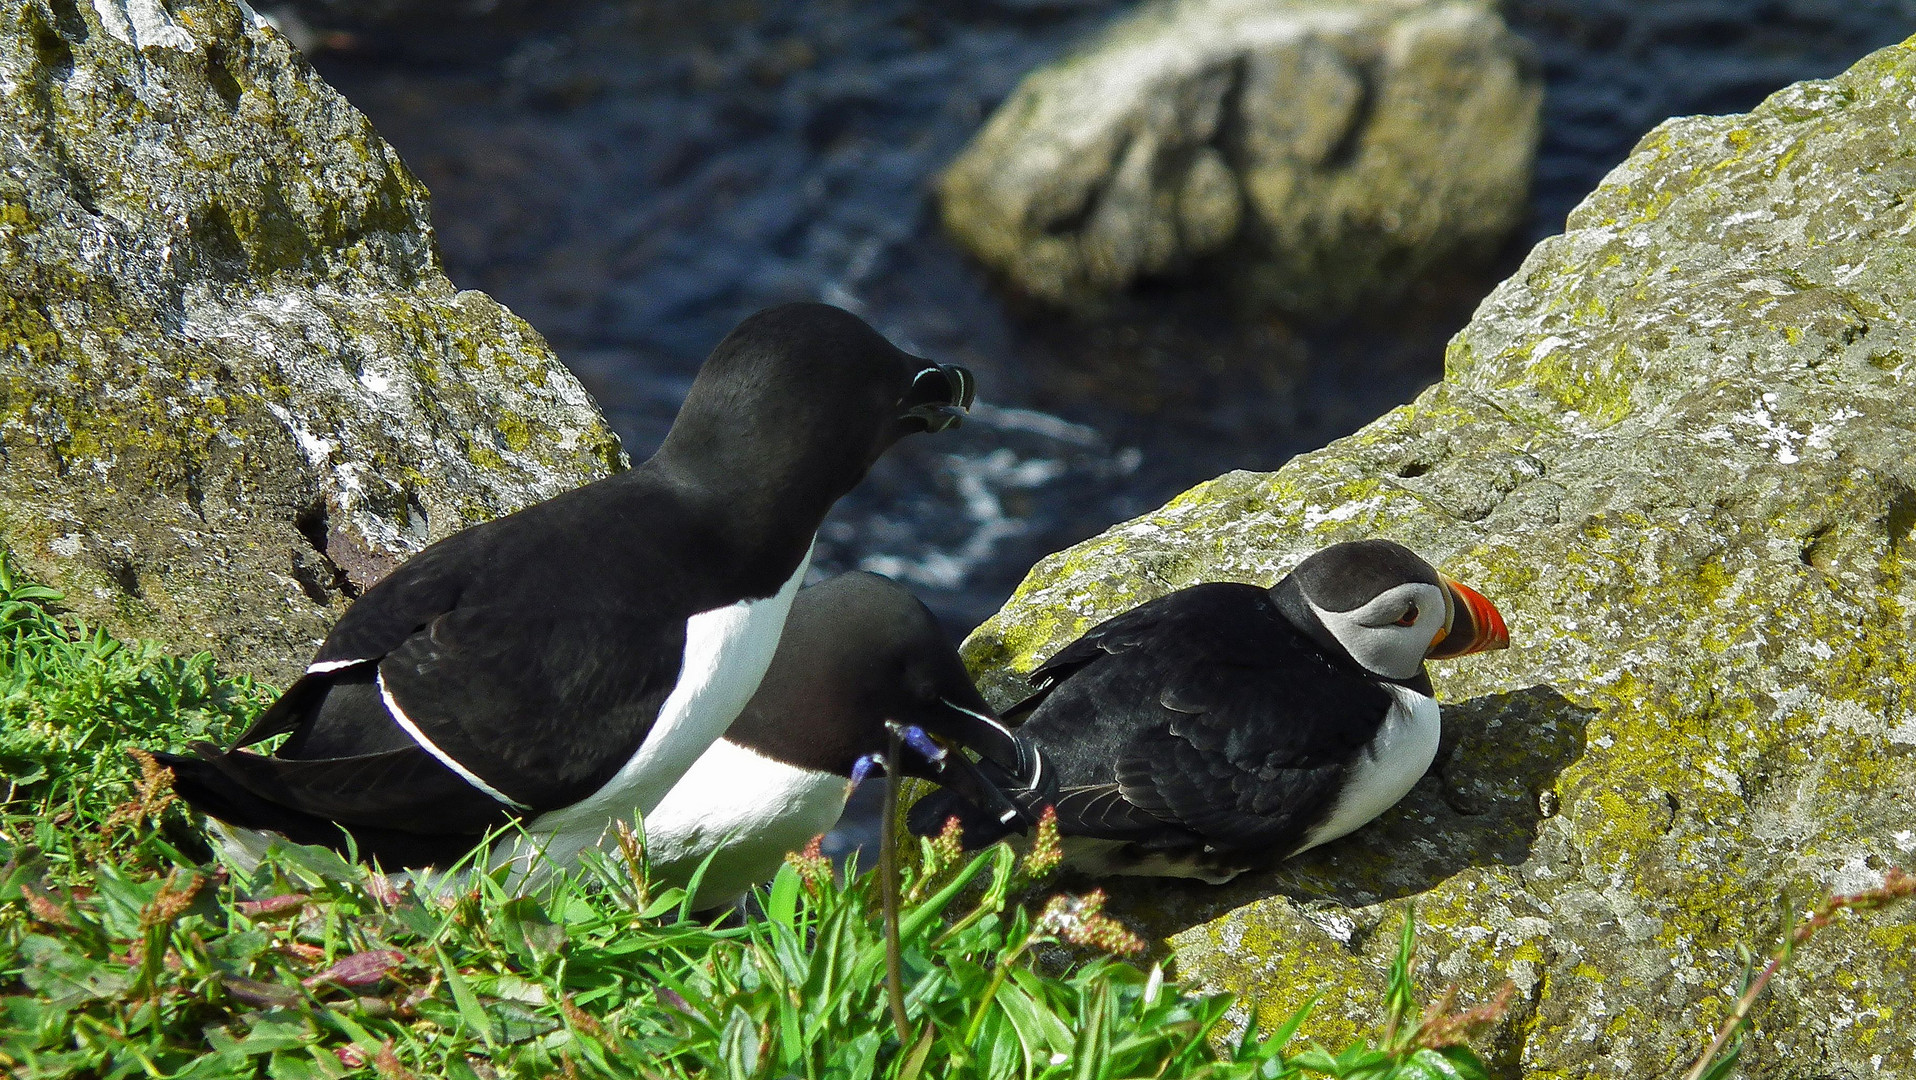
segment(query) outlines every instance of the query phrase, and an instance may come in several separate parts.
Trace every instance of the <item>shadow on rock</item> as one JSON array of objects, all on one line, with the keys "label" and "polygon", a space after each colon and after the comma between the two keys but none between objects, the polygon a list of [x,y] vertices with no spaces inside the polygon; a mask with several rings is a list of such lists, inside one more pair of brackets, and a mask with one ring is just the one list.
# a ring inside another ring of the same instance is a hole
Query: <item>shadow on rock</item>
[{"label": "shadow on rock", "polygon": [[1555,811],[1557,777],[1585,751],[1585,728],[1594,711],[1577,705],[1548,685],[1539,685],[1507,693],[1483,696],[1444,706],[1444,736],[1435,765],[1404,800],[1369,825],[1348,836],[1276,866],[1247,873],[1222,887],[1171,879],[1108,879],[1100,884],[1111,894],[1113,911],[1154,938],[1166,938],[1259,900],[1278,895],[1311,907],[1361,907],[1422,893],[1471,866],[1520,865],[1528,860],[1543,819]]}]

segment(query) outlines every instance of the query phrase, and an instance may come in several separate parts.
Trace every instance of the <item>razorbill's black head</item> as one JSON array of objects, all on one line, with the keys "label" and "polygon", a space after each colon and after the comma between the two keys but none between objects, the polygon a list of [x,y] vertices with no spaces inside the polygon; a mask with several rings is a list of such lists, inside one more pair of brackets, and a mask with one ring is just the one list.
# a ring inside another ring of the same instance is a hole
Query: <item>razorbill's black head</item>
[{"label": "razorbill's black head", "polygon": [[[1029,752],[993,715],[933,614],[903,585],[877,574],[854,571],[800,591],[776,656],[756,696],[725,737],[780,760],[848,778],[859,759],[884,750],[888,742],[887,721],[913,725],[952,744],[966,747],[1020,776],[1031,767]],[[930,779],[937,777],[916,757],[904,771]]]},{"label": "razorbill's black head", "polygon": [[861,762],[887,753],[892,724],[918,728],[945,745],[906,747],[897,763],[901,772],[948,785],[998,818],[1023,825],[1030,823],[998,787],[985,780],[961,750],[972,749],[1006,782],[1027,789],[1043,785],[1041,759],[993,716],[931,612],[904,587],[877,574],[851,573],[799,591],[775,658],[751,702],[722,738],[693,766],[645,821],[648,855],[661,880],[683,885],[709,855],[713,856],[698,896],[701,907],[723,902],[775,873],[784,856],[837,822]]},{"label": "razorbill's black head", "polygon": [[[1042,755],[1058,786],[1055,803],[1070,862],[1093,873],[1189,876],[1217,882],[1351,832],[1397,802],[1427,770],[1436,753],[1441,722],[1423,661],[1506,647],[1509,633],[1490,601],[1440,574],[1403,546],[1382,540],[1340,544],[1315,553],[1271,589],[1223,582],[1193,586],[1141,605],[1094,628],[1033,671],[1034,694],[1005,713]],[[955,794],[939,791],[912,809],[911,827],[927,834],[955,815],[966,825],[968,842],[988,842],[1006,831]],[[1028,809],[1035,799],[1013,791]]]},{"label": "razorbill's black head", "polygon": [[765,310],[745,320],[718,345],[699,372],[658,455],[661,461],[730,483],[748,479],[769,484],[777,474],[774,464],[829,486],[825,493],[833,500],[851,489],[883,451],[908,433],[939,431],[958,424],[973,401],[974,383],[968,369],[939,364],[905,353],[851,313],[820,303],[792,303]]},{"label": "razorbill's black head", "polygon": [[[304,674],[228,751],[199,743],[196,757],[165,756],[187,801],[232,826],[343,848],[347,835],[389,867],[442,865],[465,854],[488,830],[516,821],[524,831],[492,851],[494,861],[567,863],[617,822],[648,812],[745,707],[771,661],[816,530],[832,503],[862,477],[878,454],[904,434],[949,427],[972,401],[969,373],[906,355],[850,313],[817,304],[792,304],[750,317],[713,350],[658,453],[634,469],[441,539],[369,589],[339,619]],[[269,756],[239,749],[283,733],[288,738]]]}]

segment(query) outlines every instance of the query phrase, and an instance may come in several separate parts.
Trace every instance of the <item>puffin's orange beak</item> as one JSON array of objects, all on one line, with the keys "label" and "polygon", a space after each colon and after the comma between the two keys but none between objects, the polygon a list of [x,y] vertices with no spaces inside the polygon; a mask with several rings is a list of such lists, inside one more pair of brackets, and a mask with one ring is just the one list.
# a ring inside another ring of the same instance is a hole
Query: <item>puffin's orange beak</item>
[{"label": "puffin's orange beak", "polygon": [[1426,659],[1444,659],[1509,647],[1509,635],[1505,622],[1496,608],[1482,595],[1454,580],[1444,577],[1452,602],[1452,621],[1448,629],[1437,634],[1426,654]]}]

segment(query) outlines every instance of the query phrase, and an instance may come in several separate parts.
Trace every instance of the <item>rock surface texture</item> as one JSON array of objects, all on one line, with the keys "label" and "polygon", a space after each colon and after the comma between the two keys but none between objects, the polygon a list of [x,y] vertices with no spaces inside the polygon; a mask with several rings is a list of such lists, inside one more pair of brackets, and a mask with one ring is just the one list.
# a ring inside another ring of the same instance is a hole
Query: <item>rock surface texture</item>
[{"label": "rock surface texture", "polygon": [[0,9],[0,346],[0,538],[31,575],[66,590],[68,604],[88,620],[186,648],[209,647],[240,667],[278,680],[291,676],[349,597],[423,543],[608,473],[624,459],[593,403],[531,328],[481,293],[455,291],[437,266],[424,189],[361,117],[241,3],[140,0],[15,0]]},{"label": "rock surface texture", "polygon": [[[1635,1078],[1678,1075],[1734,997],[1742,942],[1761,949],[1779,927],[1779,895],[1800,907],[1824,892],[1877,885],[1884,869],[1916,855],[1916,124],[1916,40],[1871,55],[1838,79],[1789,86],[1747,115],[1670,120],[1654,132],[1483,305],[1449,349],[1445,381],[1355,435],[1268,474],[1231,473],[1040,565],[1005,609],[966,645],[1001,701],[1018,676],[1095,621],[1179,586],[1210,579],[1270,582],[1311,549],[1374,534],[1402,540],[1500,605],[1513,632],[1510,651],[1433,665],[1448,729],[1437,765],[1407,800],[1371,826],[1294,862],[1218,889],[1169,882],[1119,888],[1122,901],[1172,942],[1187,976],[1244,993],[1271,1022],[1322,993],[1306,1032],[1331,1043],[1372,1025],[1402,912],[1413,899],[1421,926],[1420,982],[1485,995],[1507,976],[1519,986],[1518,1006],[1494,1038],[1500,1076]],[[1827,929],[1759,1008],[1743,1074],[1773,1079],[1916,1075],[1916,914],[1907,906]]]},{"label": "rock surface texture", "polygon": [[1075,305],[1149,277],[1175,273],[1210,255],[1227,261],[1252,300],[1310,316],[1336,314],[1399,290],[1440,260],[1485,255],[1521,220],[1536,142],[1541,83],[1529,51],[1488,5],[1464,0],[1186,0],[1148,9],[1116,26],[1084,52],[1029,76],[940,179],[944,221],[955,237],[1031,295]]}]

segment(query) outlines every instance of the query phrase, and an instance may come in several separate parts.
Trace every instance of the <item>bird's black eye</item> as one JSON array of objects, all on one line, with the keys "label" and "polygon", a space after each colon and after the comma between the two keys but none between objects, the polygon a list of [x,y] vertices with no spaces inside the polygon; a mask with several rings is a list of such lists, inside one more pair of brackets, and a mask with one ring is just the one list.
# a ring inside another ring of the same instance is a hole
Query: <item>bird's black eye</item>
[{"label": "bird's black eye", "polygon": [[1409,605],[1402,616],[1395,620],[1394,625],[1407,627],[1415,625],[1419,614],[1418,607],[1414,603]]}]

